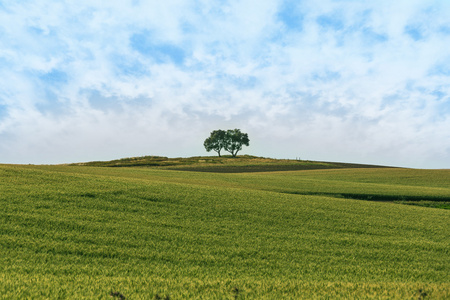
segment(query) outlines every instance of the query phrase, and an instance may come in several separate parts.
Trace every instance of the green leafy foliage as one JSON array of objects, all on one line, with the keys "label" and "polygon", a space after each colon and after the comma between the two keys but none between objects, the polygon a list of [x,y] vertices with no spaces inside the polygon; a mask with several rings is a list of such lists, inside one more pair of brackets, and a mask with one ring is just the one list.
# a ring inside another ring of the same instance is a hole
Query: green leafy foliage
[{"label": "green leafy foliage", "polygon": [[0,166],[0,293],[4,299],[79,299],[110,299],[121,295],[127,299],[256,299],[365,298],[416,299],[423,296],[439,299],[449,298],[449,240],[450,210],[342,198],[339,194],[384,195],[448,199],[450,195],[450,170],[368,169],[332,169],[254,173],[213,173],[166,170],[151,168],[106,168],[75,166]]},{"label": "green leafy foliage", "polygon": [[228,133],[222,130],[216,130],[212,132],[211,131],[210,137],[208,137],[204,142],[204,146],[208,153],[209,151],[213,150],[218,153],[219,158],[221,155],[221,150],[225,147],[227,138],[226,136],[227,134]]},{"label": "green leafy foliage", "polygon": [[242,145],[249,146],[249,141],[248,134],[246,133],[242,133],[239,129],[235,129],[233,130],[227,130],[225,138],[225,142],[224,149],[228,152],[234,157],[236,157],[238,152],[242,149]]},{"label": "green leafy foliage", "polygon": [[223,131],[225,130],[216,130],[211,132],[210,136],[204,142],[204,147],[208,152],[212,150],[217,151],[219,158],[221,155],[220,153],[223,148],[228,152],[234,157],[236,157],[238,152],[242,149],[242,145],[249,146],[249,139],[247,133],[243,133],[238,129]]}]

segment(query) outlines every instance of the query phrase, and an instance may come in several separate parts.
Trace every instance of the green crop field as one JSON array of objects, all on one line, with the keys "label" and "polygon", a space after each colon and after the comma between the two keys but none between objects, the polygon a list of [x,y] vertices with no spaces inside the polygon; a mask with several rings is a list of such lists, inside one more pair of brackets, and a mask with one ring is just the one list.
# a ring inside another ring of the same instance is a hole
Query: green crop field
[{"label": "green crop field", "polygon": [[0,165],[0,299],[350,299],[450,299],[450,170],[420,170],[339,164],[287,161],[278,162],[254,158],[227,164],[226,159],[198,158],[183,162],[157,158],[163,163],[136,163],[128,159],[125,166],[116,161],[113,165],[121,168],[102,167],[100,162],[93,164],[48,166],[22,165]]}]

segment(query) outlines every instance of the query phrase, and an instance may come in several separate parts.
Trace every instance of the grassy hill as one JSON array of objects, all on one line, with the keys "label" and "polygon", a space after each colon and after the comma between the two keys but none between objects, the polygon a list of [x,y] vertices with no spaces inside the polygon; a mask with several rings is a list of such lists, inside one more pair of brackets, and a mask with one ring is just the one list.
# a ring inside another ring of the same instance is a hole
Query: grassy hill
[{"label": "grassy hill", "polygon": [[[450,170],[417,170],[394,168],[335,168],[253,173],[189,172],[166,168],[210,168],[213,163],[204,158],[190,158],[206,161],[181,165],[118,168],[75,166],[34,166],[0,165],[0,266],[0,296],[6,299],[115,299],[122,295],[128,299],[346,299],[350,298],[423,299],[444,299],[450,297],[450,244],[449,240],[450,210],[397,204],[392,201],[446,203],[450,200]],[[255,162],[253,157],[252,165],[271,165],[268,161]]]},{"label": "grassy hill", "polygon": [[167,169],[206,172],[233,173],[252,172],[262,172],[285,171],[301,170],[324,169],[361,168],[379,168],[384,166],[361,164],[325,162],[298,160],[278,159],[259,157],[247,155],[235,157],[225,155],[221,157],[215,156],[180,158],[172,158],[157,156],[149,156],[126,158],[109,161],[98,161],[83,163],[70,164],[76,166],[117,167],[157,167]]}]

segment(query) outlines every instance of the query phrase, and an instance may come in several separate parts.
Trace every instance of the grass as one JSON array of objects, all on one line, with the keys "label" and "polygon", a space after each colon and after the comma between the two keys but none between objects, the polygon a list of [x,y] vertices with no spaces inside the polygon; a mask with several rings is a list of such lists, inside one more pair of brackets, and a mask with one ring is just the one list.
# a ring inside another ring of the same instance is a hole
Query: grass
[{"label": "grass", "polygon": [[345,195],[365,195],[409,197],[447,201],[450,196],[450,170],[418,170],[383,168],[327,169],[255,173],[219,173],[191,172],[153,168],[115,168],[72,166],[17,166],[0,165],[0,266],[0,299],[78,299],[120,299],[120,295],[129,299],[342,299],[355,298],[394,299],[444,299],[450,297],[449,228],[450,214],[448,210],[382,202],[347,199]]},{"label": "grass", "polygon": [[362,168],[378,168],[381,166],[345,163],[324,162],[297,160],[265,158],[247,155],[236,157],[225,155],[220,157],[216,156],[181,158],[172,158],[156,156],[149,156],[126,158],[109,161],[100,161],[70,164],[74,166],[118,167],[158,167],[166,169],[205,172],[228,173],[261,172],[286,171],[299,170],[322,169]]}]

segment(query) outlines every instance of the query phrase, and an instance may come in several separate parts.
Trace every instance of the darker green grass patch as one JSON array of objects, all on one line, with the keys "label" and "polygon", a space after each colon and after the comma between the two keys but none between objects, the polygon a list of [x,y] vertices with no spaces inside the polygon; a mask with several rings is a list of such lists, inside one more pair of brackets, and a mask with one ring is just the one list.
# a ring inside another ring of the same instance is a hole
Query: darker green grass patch
[{"label": "darker green grass patch", "polygon": [[418,201],[412,200],[397,200],[392,202],[407,205],[412,205],[424,207],[434,208],[445,209],[450,210],[450,202],[449,200],[441,201],[436,201],[422,200]]},{"label": "darker green grass patch", "polygon": [[450,209],[450,196],[432,196],[426,195],[422,196],[400,195],[372,194],[350,193],[320,193],[322,192],[315,193],[311,192],[289,191],[283,191],[283,193],[303,195],[324,196],[336,198],[342,198],[346,199],[359,200],[381,202],[390,202],[400,204],[412,205],[425,207],[445,209]]},{"label": "darker green grass patch", "polygon": [[288,163],[283,161],[267,163],[263,163],[251,165],[209,165],[205,166],[197,165],[185,167],[168,167],[167,169],[186,171],[202,172],[223,173],[241,173],[264,172],[277,172],[290,171],[315,170],[357,168],[382,168],[381,166],[357,164],[343,163],[314,162],[308,161],[300,161],[292,160]]}]

